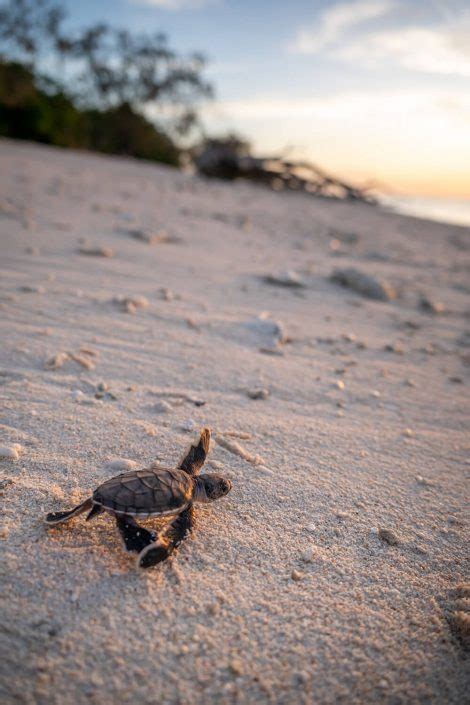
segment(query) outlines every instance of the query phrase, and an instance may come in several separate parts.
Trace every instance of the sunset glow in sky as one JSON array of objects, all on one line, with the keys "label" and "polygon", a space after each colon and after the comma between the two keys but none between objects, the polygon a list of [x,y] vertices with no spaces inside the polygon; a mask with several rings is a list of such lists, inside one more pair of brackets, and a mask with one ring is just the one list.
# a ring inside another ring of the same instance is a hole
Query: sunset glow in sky
[{"label": "sunset glow in sky", "polygon": [[307,158],[340,175],[360,181],[377,181],[399,193],[470,198],[470,6],[467,0],[342,0],[335,2],[317,0],[102,0],[98,3],[88,0],[78,4],[68,0],[71,22],[78,25],[103,20],[135,30],[166,31],[173,46],[182,51],[201,50],[210,60],[207,76],[216,84],[217,100],[202,111],[208,131],[218,133],[233,130],[250,139],[258,153],[277,154],[286,152],[292,157]]}]

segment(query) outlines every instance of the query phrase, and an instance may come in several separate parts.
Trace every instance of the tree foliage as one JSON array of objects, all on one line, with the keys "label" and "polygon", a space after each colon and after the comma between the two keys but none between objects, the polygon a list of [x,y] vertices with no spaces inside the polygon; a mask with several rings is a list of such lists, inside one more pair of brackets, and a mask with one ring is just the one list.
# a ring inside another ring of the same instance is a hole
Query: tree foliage
[{"label": "tree foliage", "polygon": [[[2,134],[27,133],[32,120],[35,126],[28,138],[35,139],[42,133],[42,140],[54,143],[87,144],[95,148],[154,159],[164,146],[165,161],[173,161],[177,150],[170,137],[164,138],[162,128],[155,128],[145,116],[150,106],[153,114],[165,115],[165,123],[174,139],[198,125],[197,102],[212,95],[212,87],[203,79],[204,59],[200,54],[181,56],[170,47],[164,34],[136,34],[100,23],[75,32],[68,32],[65,27],[66,14],[62,6],[54,0],[9,0],[0,6],[0,44],[2,117]],[[13,111],[23,125],[6,125],[5,120]],[[54,110],[57,133],[53,139]],[[46,123],[49,127],[39,129],[39,123]]]}]

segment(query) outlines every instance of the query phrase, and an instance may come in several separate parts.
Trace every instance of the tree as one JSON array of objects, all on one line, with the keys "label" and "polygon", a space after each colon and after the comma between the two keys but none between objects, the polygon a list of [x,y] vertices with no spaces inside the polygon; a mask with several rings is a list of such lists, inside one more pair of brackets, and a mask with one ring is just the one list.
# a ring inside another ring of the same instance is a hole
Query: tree
[{"label": "tree", "polygon": [[[151,35],[133,34],[126,30],[117,30],[105,24],[97,24],[72,35],[66,33],[63,27],[66,16],[64,9],[53,0],[9,0],[0,9],[0,49],[3,60],[15,60],[25,64],[34,72],[38,84],[45,91],[57,90],[73,99],[76,104],[85,109],[110,110],[126,104],[135,112],[144,112],[149,105],[169,106],[171,110],[171,129],[180,134],[184,134],[197,124],[196,102],[212,95],[212,86],[201,77],[206,61],[198,54],[182,57],[169,47],[166,36],[160,33]],[[51,56],[57,70],[51,69]]]}]

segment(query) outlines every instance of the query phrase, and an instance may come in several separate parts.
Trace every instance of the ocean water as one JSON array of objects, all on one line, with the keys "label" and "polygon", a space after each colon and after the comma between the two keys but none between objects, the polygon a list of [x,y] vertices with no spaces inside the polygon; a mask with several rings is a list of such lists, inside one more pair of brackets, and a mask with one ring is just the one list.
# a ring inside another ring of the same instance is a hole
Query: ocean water
[{"label": "ocean water", "polygon": [[437,221],[470,227],[470,199],[447,199],[418,197],[394,196],[387,194],[380,194],[379,199],[384,205],[403,214],[412,215]]}]

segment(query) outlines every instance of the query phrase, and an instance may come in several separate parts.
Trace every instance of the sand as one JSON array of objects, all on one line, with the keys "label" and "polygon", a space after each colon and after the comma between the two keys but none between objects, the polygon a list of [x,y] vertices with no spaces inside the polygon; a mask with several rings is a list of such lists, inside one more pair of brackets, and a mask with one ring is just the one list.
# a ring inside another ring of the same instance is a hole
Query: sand
[{"label": "sand", "polygon": [[[207,182],[173,169],[127,160],[0,141],[1,342],[0,381],[3,510],[1,534],[3,584],[0,669],[4,704],[195,704],[468,703],[468,520],[465,504],[470,466],[468,456],[469,272],[469,230],[389,213],[370,206],[317,200],[297,194],[276,194],[245,183]],[[198,506],[196,532],[167,563],[146,572],[136,570],[134,557],[124,552],[111,517],[104,515],[87,525],[81,517],[49,531],[42,523],[43,513],[76,504],[117,468],[160,462],[173,464],[203,424],[212,427],[215,440],[206,469],[224,473],[233,483],[233,492],[213,505]],[[334,270],[351,268],[384,283],[393,300],[375,300],[330,280]]]}]

